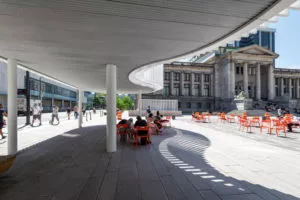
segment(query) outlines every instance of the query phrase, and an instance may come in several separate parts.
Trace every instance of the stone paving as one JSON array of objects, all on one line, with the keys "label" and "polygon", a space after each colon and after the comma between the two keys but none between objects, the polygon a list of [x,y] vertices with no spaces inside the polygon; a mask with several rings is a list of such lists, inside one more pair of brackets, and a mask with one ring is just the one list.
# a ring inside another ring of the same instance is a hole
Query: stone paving
[{"label": "stone paving", "polygon": [[[96,119],[84,128],[61,132],[54,137],[27,148],[20,153],[10,171],[6,174],[0,177],[0,199],[19,200],[46,199],[57,200],[74,199],[78,200],[135,199],[165,199],[230,200],[293,200],[300,199],[299,181],[300,177],[299,161],[300,154],[297,149],[288,149],[273,142],[259,141],[251,136],[237,132],[229,133],[230,126],[221,131],[216,128],[216,123],[206,124],[191,122],[190,117],[181,117],[172,122],[173,128],[167,128],[164,136],[152,136],[152,144],[147,146],[140,146],[136,147],[129,142],[125,143],[118,143],[118,151],[114,153],[105,153],[105,125],[97,125]],[[287,144],[291,140],[285,140]]]}]

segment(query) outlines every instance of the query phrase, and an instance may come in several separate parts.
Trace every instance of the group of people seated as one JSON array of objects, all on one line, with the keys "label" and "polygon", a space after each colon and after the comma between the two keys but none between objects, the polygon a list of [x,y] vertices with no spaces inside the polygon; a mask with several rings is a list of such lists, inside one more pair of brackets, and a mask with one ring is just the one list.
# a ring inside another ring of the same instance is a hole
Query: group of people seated
[{"label": "group of people seated", "polygon": [[[117,131],[125,133],[125,131],[126,131],[126,134],[119,134],[121,135],[121,139],[122,141],[126,140],[127,135],[128,135],[130,139],[135,139],[138,133],[138,135],[148,134],[149,135],[148,140],[146,143],[151,143],[150,137],[151,133],[157,135],[162,133],[163,131],[163,123],[167,123],[170,121],[166,119],[163,119],[163,116],[157,111],[155,116],[150,112],[146,115],[146,120],[142,119],[141,116],[137,116],[136,119],[135,123],[133,123],[133,119],[131,118],[127,119],[123,119],[119,121],[118,125],[123,125],[127,124],[126,128],[122,127],[124,126],[119,126],[119,130]],[[149,132],[137,131],[136,127],[147,127],[149,128]],[[143,137],[140,142],[141,144],[145,142],[146,141],[142,141]],[[125,129],[127,129],[126,130],[122,130]]]}]

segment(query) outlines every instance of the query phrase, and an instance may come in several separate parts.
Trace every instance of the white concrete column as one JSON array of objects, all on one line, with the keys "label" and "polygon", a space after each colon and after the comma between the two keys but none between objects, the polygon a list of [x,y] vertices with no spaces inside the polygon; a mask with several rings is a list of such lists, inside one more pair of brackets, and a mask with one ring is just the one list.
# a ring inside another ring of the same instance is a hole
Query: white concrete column
[{"label": "white concrete column", "polygon": [[194,96],[195,96],[195,92],[194,85],[195,82],[194,81],[195,77],[194,79],[195,75],[192,71],[191,76],[191,94],[189,95]]},{"label": "white concrete column", "polygon": [[235,69],[235,64],[232,60],[230,64],[231,64],[230,72],[231,77],[230,82],[231,80],[231,98],[234,98],[235,94],[235,74],[236,76]]},{"label": "white concrete column", "polygon": [[181,72],[180,75],[181,76],[180,79],[180,95],[183,96],[184,96],[184,72]]},{"label": "white concrete column", "polygon": [[116,127],[116,100],[117,80],[117,70],[116,66],[111,64],[107,64],[106,67],[106,78],[107,98],[107,117],[106,138],[106,148],[107,152],[116,152],[117,148]]},{"label": "white concrete column", "polygon": [[173,96],[174,95],[174,91],[173,93],[174,89],[173,91],[174,83],[174,73],[172,70],[170,73],[170,96]]},{"label": "white concrete column", "polygon": [[280,79],[280,85],[281,83],[280,88],[280,92],[281,96],[284,96],[284,79],[282,76]]},{"label": "white concrete column", "polygon": [[201,73],[201,96],[204,96],[204,73]]},{"label": "white concrete column", "polygon": [[247,94],[245,95],[249,95],[248,86],[248,63],[244,63],[243,71],[244,85],[244,92]]},{"label": "white concrete column", "polygon": [[292,98],[292,79],[291,78],[287,79],[289,80],[289,97]]},{"label": "white concrete column", "polygon": [[78,90],[78,115],[79,113],[78,122],[78,128],[82,128],[83,118],[82,108],[83,98],[83,92],[82,90]]},{"label": "white concrete column", "polygon": [[138,108],[139,116],[142,116],[142,94],[140,90],[138,93]]},{"label": "white concrete column", "polygon": [[295,91],[296,97],[296,99],[299,99],[299,78],[296,79],[296,84],[295,88],[296,92]]},{"label": "white concrete column", "polygon": [[12,59],[8,59],[8,97],[7,101],[8,119],[8,155],[12,155],[18,152],[18,146],[17,125],[17,64],[16,60]]},{"label": "white concrete column", "polygon": [[268,70],[268,98],[269,100],[273,100],[274,98],[274,77],[273,66],[271,63]]},{"label": "white concrete column", "polygon": [[256,70],[256,99],[259,100],[261,99],[261,76],[260,63],[257,63]]}]

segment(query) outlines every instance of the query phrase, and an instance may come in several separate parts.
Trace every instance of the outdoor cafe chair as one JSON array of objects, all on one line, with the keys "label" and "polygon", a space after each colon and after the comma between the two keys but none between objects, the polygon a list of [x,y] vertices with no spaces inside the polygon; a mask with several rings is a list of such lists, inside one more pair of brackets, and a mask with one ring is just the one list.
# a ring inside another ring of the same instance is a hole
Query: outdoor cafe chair
[{"label": "outdoor cafe chair", "polygon": [[139,139],[146,138],[146,143],[147,145],[150,144],[149,128],[148,126],[136,126],[136,130],[135,141],[137,147],[139,140]]},{"label": "outdoor cafe chair", "polygon": [[260,127],[260,117],[259,116],[255,116],[250,119],[251,126],[256,126]]},{"label": "outdoor cafe chair", "polygon": [[251,123],[246,119],[240,119],[240,130],[243,132],[246,127],[247,131],[248,133],[250,128],[250,133],[251,131]]},{"label": "outdoor cafe chair", "polygon": [[260,133],[262,133],[262,129],[268,129],[268,133],[271,134],[271,120],[269,119],[265,119],[264,121],[263,119],[260,125]]},{"label": "outdoor cafe chair", "polygon": [[282,130],[284,132],[285,138],[286,136],[286,129],[287,125],[285,121],[284,120],[274,119],[272,120],[273,124],[270,132],[270,136],[272,134],[272,130],[275,129],[276,134],[278,137],[278,132]]},{"label": "outdoor cafe chair", "polygon": [[121,139],[124,139],[124,141],[127,136],[129,132],[128,133],[129,129],[129,124],[118,124],[116,125],[117,131],[117,135],[120,135]]}]

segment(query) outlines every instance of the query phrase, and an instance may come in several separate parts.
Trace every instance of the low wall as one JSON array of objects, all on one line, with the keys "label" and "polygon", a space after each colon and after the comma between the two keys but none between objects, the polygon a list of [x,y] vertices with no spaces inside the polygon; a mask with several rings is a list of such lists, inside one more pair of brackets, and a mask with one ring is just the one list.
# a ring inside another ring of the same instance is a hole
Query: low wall
[{"label": "low wall", "polygon": [[[160,115],[167,116],[180,116],[182,115],[182,111],[159,111],[160,113]],[[129,116],[137,116],[139,115],[139,111],[137,110],[129,110],[128,112]],[[147,113],[144,109],[142,112],[142,116],[146,116]],[[152,110],[151,113],[152,111],[153,115],[157,115],[156,114],[157,111]]]}]

